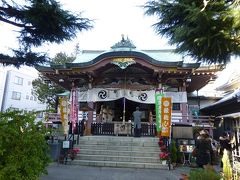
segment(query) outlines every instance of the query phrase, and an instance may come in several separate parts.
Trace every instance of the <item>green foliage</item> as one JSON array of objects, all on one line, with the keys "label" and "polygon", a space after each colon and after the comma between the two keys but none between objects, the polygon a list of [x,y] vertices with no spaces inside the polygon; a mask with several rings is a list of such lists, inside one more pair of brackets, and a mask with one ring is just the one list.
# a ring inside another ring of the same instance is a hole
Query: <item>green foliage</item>
[{"label": "green foliage", "polygon": [[171,159],[172,162],[175,163],[177,162],[177,151],[176,142],[173,140],[172,139],[170,147]]},{"label": "green foliage", "polygon": [[221,0],[215,1],[206,1],[204,5],[204,1],[178,0],[168,1],[170,0],[151,0],[144,5],[145,15],[157,16],[158,20],[153,26],[158,34],[168,37],[170,43],[177,46],[176,51],[180,53],[188,54],[200,62],[215,63],[227,63],[230,59],[230,55],[240,55],[240,5],[238,1]]},{"label": "green foliage", "polygon": [[88,29],[92,28],[92,21],[87,18],[82,18],[80,14],[74,14],[69,11],[62,9],[60,3],[54,0],[33,0],[18,2],[13,1],[15,0],[5,0],[0,2],[0,21],[14,26],[19,28],[19,35],[18,39],[20,48],[12,51],[16,54],[13,57],[5,54],[0,54],[0,61],[6,65],[13,64],[18,67],[24,64],[31,66],[36,65],[40,63],[44,63],[49,60],[46,55],[42,55],[37,53],[32,52],[32,47],[38,47],[47,42],[54,43],[61,43],[66,40],[72,40],[76,35],[78,31],[88,30]]},{"label": "green foliage", "polygon": [[66,63],[70,63],[74,61],[74,60],[77,58],[73,56],[69,56],[65,53],[59,52],[61,53],[57,53],[52,62],[52,63],[60,65],[62,65]]},{"label": "green foliage", "polygon": [[34,93],[38,98],[39,101],[43,103],[47,103],[48,107],[54,109],[56,109],[57,99],[57,94],[59,93],[63,93],[65,90],[61,87],[55,83],[53,82],[45,81],[45,79],[41,74],[38,78],[32,82],[33,88],[34,89]]},{"label": "green foliage", "polygon": [[[48,107],[54,109],[56,109],[58,103],[57,98],[57,94],[62,93],[66,91],[65,89],[61,87],[57,84],[48,80],[46,82],[46,78],[44,76],[40,75],[39,74],[39,78],[38,78],[32,82],[34,93],[38,98],[39,101],[43,103],[47,103]],[[70,63],[74,61],[76,57],[72,56],[69,56],[64,53],[60,52],[59,54],[58,52],[54,58],[53,57],[52,64],[62,65],[60,64]]]},{"label": "green foliage", "polygon": [[189,180],[218,180],[222,179],[221,175],[217,174],[216,172],[212,170],[204,169],[200,168],[202,169],[194,169],[190,171],[189,176]]},{"label": "green foliage", "polygon": [[32,113],[23,114],[22,112],[18,111],[10,111],[3,113],[0,112],[0,160],[0,179],[3,180],[7,179],[12,180],[17,180],[28,179],[32,180],[37,179],[42,173],[46,173],[46,167],[50,161],[48,154],[48,146],[45,139],[46,130],[43,125],[44,124],[39,123],[35,124],[34,121],[36,116]]}]

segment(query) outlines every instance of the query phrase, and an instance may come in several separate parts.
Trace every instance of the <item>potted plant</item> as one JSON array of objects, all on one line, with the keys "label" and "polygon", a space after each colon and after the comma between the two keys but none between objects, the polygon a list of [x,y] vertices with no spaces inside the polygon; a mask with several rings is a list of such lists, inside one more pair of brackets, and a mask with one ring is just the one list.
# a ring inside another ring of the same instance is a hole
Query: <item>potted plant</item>
[{"label": "potted plant", "polygon": [[71,160],[74,160],[77,154],[80,150],[81,149],[75,148],[71,149],[69,149],[68,152],[69,156]]},{"label": "potted plant", "polygon": [[161,152],[159,155],[160,159],[162,163],[163,164],[167,164],[167,162],[169,155],[167,152]]},{"label": "potted plant", "polygon": [[158,143],[159,147],[163,145],[164,145],[164,141],[162,137],[159,137],[159,139]]}]

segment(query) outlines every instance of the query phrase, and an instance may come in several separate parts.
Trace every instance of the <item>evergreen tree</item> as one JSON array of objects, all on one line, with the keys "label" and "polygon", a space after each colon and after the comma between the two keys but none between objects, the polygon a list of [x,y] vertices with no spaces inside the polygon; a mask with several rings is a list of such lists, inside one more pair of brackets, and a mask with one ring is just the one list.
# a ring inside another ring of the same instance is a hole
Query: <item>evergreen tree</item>
[{"label": "evergreen tree", "polygon": [[[47,103],[48,107],[51,109],[56,109],[58,102],[57,94],[65,92],[66,90],[55,83],[50,81],[45,77],[41,75],[39,75],[39,78],[38,78],[32,82],[34,93],[38,98],[39,101],[43,103]],[[52,64],[62,64],[74,62],[75,58],[74,56],[69,56],[64,53],[60,52],[61,53],[56,54],[52,61]]]},{"label": "evergreen tree", "polygon": [[82,18],[80,14],[74,14],[66,10],[62,10],[60,3],[54,0],[25,0],[23,5],[16,1],[12,0],[0,0],[0,21],[14,26],[19,28],[19,34],[18,38],[19,44],[19,49],[13,49],[14,56],[12,56],[0,53],[0,63],[7,65],[12,64],[18,67],[22,65],[34,66],[40,63],[44,63],[50,61],[46,54],[33,52],[32,49],[34,47],[40,47],[44,43],[48,42],[53,43],[61,43],[66,40],[70,40],[73,39],[78,31],[87,30],[91,28],[92,21],[87,18]]},{"label": "evergreen tree", "polygon": [[240,4],[239,0],[207,0],[199,0],[195,1],[189,0],[149,0],[144,6],[145,14],[151,16],[157,15],[158,21],[153,26],[158,34],[165,36],[169,39],[170,44],[176,45],[176,52],[187,54],[191,56],[200,62],[215,63],[221,63],[226,64],[230,59],[231,55],[240,55]]}]

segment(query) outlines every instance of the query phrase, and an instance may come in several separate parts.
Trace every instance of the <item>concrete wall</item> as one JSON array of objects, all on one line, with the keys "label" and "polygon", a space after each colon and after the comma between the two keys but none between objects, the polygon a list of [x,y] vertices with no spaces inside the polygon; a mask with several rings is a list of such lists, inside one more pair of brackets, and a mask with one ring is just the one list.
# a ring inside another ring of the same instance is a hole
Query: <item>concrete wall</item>
[{"label": "concrete wall", "polygon": [[[44,110],[46,107],[46,105],[39,102],[37,98],[32,93],[32,81],[38,77],[38,74],[36,70],[32,68],[28,67],[18,69],[14,68],[10,68],[8,67],[6,68],[2,68],[2,70],[0,74],[0,95],[1,111],[4,111],[9,108],[14,108],[22,110],[30,111],[35,110]],[[20,94],[20,99],[14,99],[13,96],[13,92],[21,93]],[[18,78],[22,79],[22,84],[20,83],[21,84],[16,83],[16,78]]]}]

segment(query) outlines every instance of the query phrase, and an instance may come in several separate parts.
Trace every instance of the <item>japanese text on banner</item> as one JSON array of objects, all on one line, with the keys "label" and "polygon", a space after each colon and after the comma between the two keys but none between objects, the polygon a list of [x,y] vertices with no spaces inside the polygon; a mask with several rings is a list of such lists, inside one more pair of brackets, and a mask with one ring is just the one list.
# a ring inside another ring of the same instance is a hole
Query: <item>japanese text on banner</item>
[{"label": "japanese text on banner", "polygon": [[60,97],[60,112],[61,120],[64,132],[64,134],[67,134],[68,130],[68,98],[66,97]]},{"label": "japanese text on banner", "polygon": [[170,137],[170,133],[171,133],[170,129],[171,127],[171,121],[172,105],[172,98],[170,97],[162,97],[161,108],[161,136],[163,136]]},{"label": "japanese text on banner", "polygon": [[156,93],[155,96],[155,102],[156,118],[156,126],[157,132],[160,132],[161,130],[161,102],[163,95],[163,93]]}]

